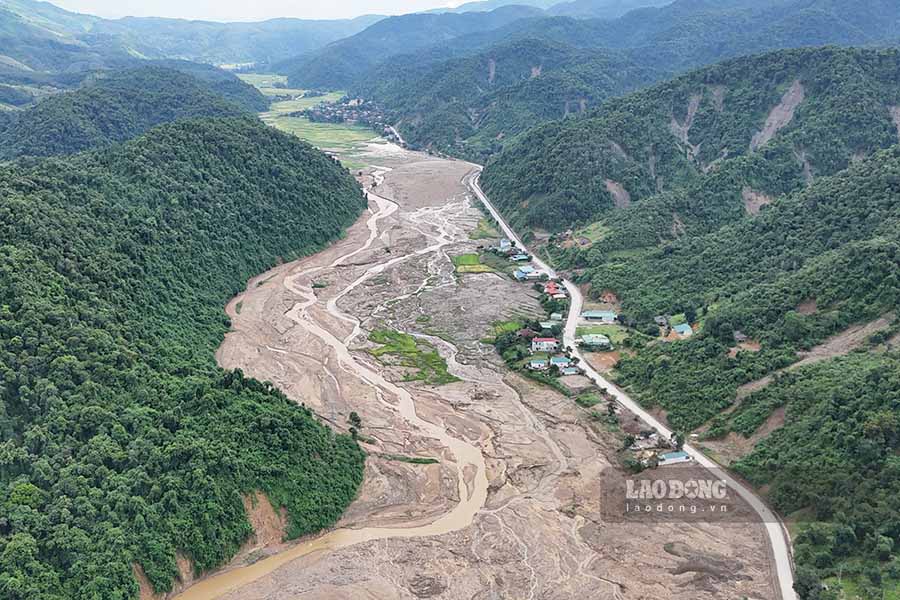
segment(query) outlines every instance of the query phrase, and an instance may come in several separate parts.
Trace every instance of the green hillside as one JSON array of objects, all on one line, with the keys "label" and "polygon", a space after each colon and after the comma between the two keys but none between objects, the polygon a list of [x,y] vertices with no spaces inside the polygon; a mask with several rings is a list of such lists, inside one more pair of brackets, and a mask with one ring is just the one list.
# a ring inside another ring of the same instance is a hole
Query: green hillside
[{"label": "green hillside", "polygon": [[539,123],[578,114],[610,97],[617,96],[657,80],[660,76],[654,69],[641,67],[616,53],[581,50],[570,46],[538,39],[520,39],[492,47],[474,56],[432,64],[423,64],[419,56],[398,57],[383,65],[352,91],[357,95],[372,99],[389,110],[408,142],[416,146],[436,148],[446,152],[481,160],[500,149],[506,141]]},{"label": "green hillside", "polygon": [[[607,103],[584,119],[554,122],[528,132],[487,167],[483,179],[486,188],[515,223],[555,230],[599,220],[610,233],[586,253],[650,245],[688,233],[709,231],[746,214],[745,197],[766,200],[801,187],[812,177],[836,173],[855,159],[897,142],[897,129],[891,118],[890,107],[900,105],[900,52],[827,48],[783,51],[725,62]],[[628,194],[630,207],[623,211],[624,203],[611,192],[619,186]],[[771,115],[770,136],[761,136]]]},{"label": "green hillside", "polygon": [[315,52],[274,66],[277,72],[287,74],[291,87],[302,88],[345,90],[352,84],[365,78],[371,69],[390,57],[437,45],[451,47],[455,45],[454,38],[476,32],[497,29],[518,20],[541,15],[541,9],[522,6],[507,6],[485,13],[472,13],[412,14],[384,19],[353,36],[337,41]]},{"label": "green hillside", "polygon": [[11,600],[137,598],[132,563],[141,564],[158,592],[168,590],[177,574],[176,550],[192,558],[199,572],[224,564],[251,533],[240,495],[260,489],[290,514],[289,536],[297,537],[332,525],[353,497],[362,479],[363,454],[349,436],[335,435],[306,410],[269,386],[217,368],[213,356],[229,325],[222,308],[248,278],[278,263],[318,250],[341,234],[366,205],[355,182],[338,164],[307,145],[249,118],[167,124],[121,146],[66,158],[35,161],[0,168],[0,374],[0,596]]},{"label": "green hillside", "polygon": [[[662,407],[673,427],[686,432],[707,423],[703,440],[718,440],[727,435],[756,439],[749,452],[734,464],[738,472],[763,490],[782,515],[802,510],[815,524],[800,526],[795,545],[802,599],[838,598],[831,594],[818,595],[819,581],[839,575],[860,582],[870,598],[880,597],[881,585],[895,585],[900,578],[896,566],[900,535],[898,512],[900,429],[896,418],[900,403],[900,356],[898,308],[900,298],[900,146],[895,146],[835,176],[819,179],[810,187],[782,198],[758,216],[699,237],[687,237],[644,255],[632,255],[628,260],[609,258],[588,269],[589,282],[619,294],[627,320],[643,328],[653,313],[697,315],[703,328],[689,340],[648,344],[620,362],[615,375],[643,403]],[[889,325],[867,337],[855,351],[794,370],[783,370],[798,361],[811,348],[857,324],[872,322],[881,317]],[[777,373],[769,384],[737,402],[739,387]],[[739,331],[758,343],[758,350],[740,348],[733,337]]]},{"label": "green hillside", "polygon": [[[900,5],[888,2],[805,0],[731,1],[679,0],[666,6],[634,10],[617,19],[530,18],[460,36],[452,42],[420,49],[413,54],[386,55],[376,68],[365,67],[370,63],[354,60],[353,78],[341,82],[341,88],[375,101],[385,109],[405,138],[414,144],[481,161],[505,147],[521,131],[572,114],[572,107],[593,107],[612,95],[619,95],[686,70],[728,58],[774,49],[828,44],[873,45],[900,36]],[[313,59],[307,68],[314,69],[318,59]],[[491,82],[489,72],[499,77]]]},{"label": "green hillside", "polygon": [[241,82],[223,84],[240,90],[241,94],[232,96],[244,102],[244,106],[227,100],[215,91],[222,83],[212,85],[178,71],[156,67],[145,67],[100,76],[78,90],[52,96],[28,110],[16,113],[14,119],[0,134],[0,158],[67,154],[132,138],[156,125],[180,119],[214,116],[237,116],[249,114],[255,106],[245,100],[258,98],[259,93]]},{"label": "green hillside", "polygon": [[319,49],[327,44],[359,32],[382,18],[373,15],[341,20],[309,20],[286,18],[257,22],[222,23],[218,22],[147,17],[129,17],[111,20],[67,11],[47,2],[31,0],[0,0],[0,55],[10,55],[34,70],[76,70],[123,65],[121,61],[137,58],[152,59],[181,59],[214,64],[253,64],[259,67]]}]

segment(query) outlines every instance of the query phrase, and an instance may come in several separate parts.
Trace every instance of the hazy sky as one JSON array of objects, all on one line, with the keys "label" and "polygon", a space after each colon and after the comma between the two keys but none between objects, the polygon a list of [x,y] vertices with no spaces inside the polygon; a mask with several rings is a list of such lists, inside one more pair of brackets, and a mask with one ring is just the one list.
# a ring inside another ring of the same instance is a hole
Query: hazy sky
[{"label": "hazy sky", "polygon": [[443,6],[462,4],[462,0],[51,0],[53,4],[69,10],[111,18],[126,16],[158,16],[225,21],[254,21],[277,17],[296,17],[320,19],[327,18],[345,18],[368,14],[401,14]]}]

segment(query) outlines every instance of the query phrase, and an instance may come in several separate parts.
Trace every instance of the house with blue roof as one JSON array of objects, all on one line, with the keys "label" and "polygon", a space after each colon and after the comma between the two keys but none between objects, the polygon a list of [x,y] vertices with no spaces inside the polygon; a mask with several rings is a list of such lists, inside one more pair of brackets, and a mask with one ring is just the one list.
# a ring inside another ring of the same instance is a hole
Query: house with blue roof
[{"label": "house with blue roof", "polygon": [[550,360],[550,364],[557,367],[561,369],[567,367],[571,365],[571,361],[568,357],[563,356],[559,357],[552,357]]},{"label": "house with blue roof", "polygon": [[528,368],[532,370],[547,370],[549,362],[545,359],[534,359],[529,362]]}]

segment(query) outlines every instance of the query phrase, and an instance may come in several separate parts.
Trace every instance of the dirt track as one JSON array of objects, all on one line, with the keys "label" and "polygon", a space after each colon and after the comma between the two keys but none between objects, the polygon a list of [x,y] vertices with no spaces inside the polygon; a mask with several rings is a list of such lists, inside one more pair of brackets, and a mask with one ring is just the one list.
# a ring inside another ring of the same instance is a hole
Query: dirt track
[{"label": "dirt track", "polygon": [[[361,415],[369,456],[363,489],[334,532],[299,545],[274,545],[250,558],[241,556],[233,567],[269,554],[272,558],[213,577],[178,597],[242,599],[549,598],[774,598],[763,530],[760,525],[684,523],[620,524],[600,520],[600,475],[614,462],[618,439],[595,423],[572,400],[508,372],[489,347],[480,343],[495,322],[517,314],[538,314],[539,306],[528,287],[494,274],[457,276],[448,257],[475,249],[467,234],[481,217],[461,181],[470,168],[465,164],[394,152],[377,157],[377,164],[392,168],[374,191],[389,202],[376,201],[342,241],[321,253],[258,276],[227,308],[235,326],[218,353],[220,364],[272,382],[298,402],[304,402],[338,429],[345,430],[351,410]],[[377,327],[409,332],[434,345],[461,381],[437,387],[402,382],[403,371],[382,365],[367,352],[367,333]],[[727,570],[684,570],[684,559],[663,549],[670,542],[690,550],[692,564],[730,564]],[[381,458],[381,454],[437,458],[439,463],[422,465]]]}]

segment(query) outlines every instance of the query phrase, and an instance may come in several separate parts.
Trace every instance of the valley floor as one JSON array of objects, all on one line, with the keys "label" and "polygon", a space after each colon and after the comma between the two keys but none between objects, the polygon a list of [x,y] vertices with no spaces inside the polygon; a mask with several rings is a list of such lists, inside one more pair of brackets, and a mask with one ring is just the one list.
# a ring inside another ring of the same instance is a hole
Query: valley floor
[{"label": "valley floor", "polygon": [[[567,397],[509,372],[490,346],[478,341],[489,336],[493,323],[515,316],[543,314],[534,291],[494,273],[456,274],[450,257],[476,250],[469,236],[483,217],[463,182],[472,166],[378,145],[371,145],[365,182],[372,189],[369,209],[338,243],[320,253],[260,275],[226,308],[235,326],[217,353],[220,365],[275,384],[290,397],[307,405],[336,429],[346,431],[353,411],[360,417],[359,436],[369,455],[362,492],[333,531],[293,544],[266,544],[266,536],[235,559],[230,568],[201,580],[176,597],[183,600],[468,598],[679,598],[695,600],[718,598],[776,599],[765,531],[760,524],[662,522],[643,524],[606,522],[600,517],[601,476],[615,465],[620,439]],[[388,357],[373,357],[369,333],[382,330],[404,332],[437,351],[447,364],[451,382],[435,386],[411,379],[411,369]]]}]

